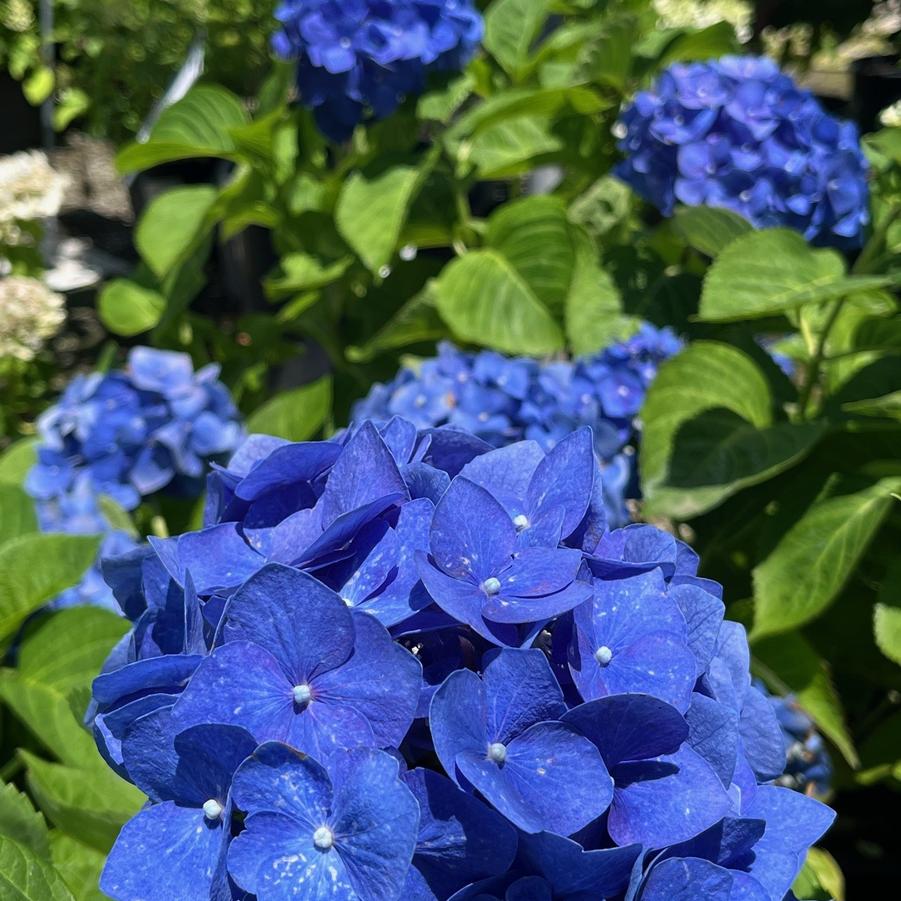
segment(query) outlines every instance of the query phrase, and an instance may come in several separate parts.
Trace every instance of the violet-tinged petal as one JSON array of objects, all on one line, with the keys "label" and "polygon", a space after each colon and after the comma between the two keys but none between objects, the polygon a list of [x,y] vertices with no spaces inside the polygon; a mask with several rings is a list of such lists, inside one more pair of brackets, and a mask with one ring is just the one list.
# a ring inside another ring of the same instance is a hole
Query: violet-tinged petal
[{"label": "violet-tinged petal", "polygon": [[689,735],[688,725],[676,709],[662,700],[642,694],[625,694],[589,701],[567,712],[561,721],[571,726],[591,740],[600,751],[609,770],[623,761],[648,759],[676,752]]},{"label": "violet-tinged petal", "polygon": [[296,680],[293,684],[310,681],[318,675],[342,664],[350,657],[354,644],[354,630],[351,614],[342,600],[330,589],[308,574],[287,566],[270,563],[244,583],[228,604],[220,631],[221,642],[250,641],[265,649],[280,663],[288,677]]},{"label": "violet-tinged petal", "polygon": [[486,750],[457,752],[456,764],[468,781],[501,813],[522,830],[528,832],[552,831],[568,836],[601,815],[608,808],[613,792],[613,785],[598,751],[589,741],[560,723],[542,722],[534,725],[506,744],[503,762],[499,762],[486,755]]},{"label": "violet-tinged petal", "polygon": [[610,768],[616,786],[608,822],[610,835],[618,845],[640,843],[649,848],[659,848],[688,839],[710,827],[730,811],[731,803],[718,777],[706,761],[688,747],[684,747],[674,754],[650,760],[622,763]]},{"label": "violet-tinged petal", "polygon": [[460,669],[449,675],[434,694],[429,710],[429,723],[436,754],[449,777],[459,785],[456,763],[457,754],[462,751],[485,754],[487,746],[487,709],[482,681],[470,670]]}]

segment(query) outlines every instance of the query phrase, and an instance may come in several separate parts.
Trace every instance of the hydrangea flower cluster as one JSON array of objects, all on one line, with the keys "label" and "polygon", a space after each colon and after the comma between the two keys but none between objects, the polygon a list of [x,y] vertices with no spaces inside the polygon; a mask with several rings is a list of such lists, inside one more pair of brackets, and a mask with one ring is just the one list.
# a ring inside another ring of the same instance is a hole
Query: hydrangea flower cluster
[{"label": "hydrangea flower cluster", "polygon": [[111,766],[146,792],[151,802],[124,827],[105,865],[100,888],[113,899],[367,899],[619,899],[661,901],[683,898],[783,901],[809,847],[831,824],[833,812],[813,798],[772,784],[785,767],[782,733],[769,701],[750,682],[747,638],[741,625],[725,621],[720,585],[698,576],[698,555],[670,535],[645,524],[608,530],[592,433],[583,427],[547,451],[530,439],[497,449],[468,432],[448,427],[423,429],[396,417],[383,425],[365,421],[332,441],[296,443],[256,434],[210,476],[204,527],[107,561],[104,572],[133,625],[94,683],[90,718],[98,746]]},{"label": "hydrangea flower cluster", "polygon": [[63,297],[47,288],[41,281],[27,276],[0,277],[0,360],[15,360],[27,363],[34,359],[49,339],[56,334],[65,320],[65,303]]},{"label": "hydrangea flower cluster", "polygon": [[189,355],[139,346],[130,351],[125,370],[75,377],[58,402],[38,419],[39,440],[38,461],[26,479],[26,490],[43,505],[57,503],[84,479],[96,495],[108,495],[126,510],[136,509],[142,498],[166,489],[171,494],[195,496],[201,491],[207,461],[227,458],[243,437],[238,413],[225,386],[218,379],[219,367],[212,363],[195,373]]},{"label": "hydrangea flower cluster", "polygon": [[422,93],[428,73],[438,70],[461,71],[482,39],[483,21],[472,0],[284,0],[275,15],[283,26],[272,41],[276,53],[285,59],[297,59],[297,81],[301,102],[313,109],[318,126],[327,137],[340,142],[349,138],[355,126],[368,117],[382,119],[391,114],[406,97]]},{"label": "hydrangea flower cluster", "polygon": [[778,784],[819,797],[824,797],[830,792],[832,772],[832,762],[827,748],[814,723],[792,695],[768,697],[776,715],[783,733],[786,757],[785,772],[777,779]]},{"label": "hydrangea flower cluster", "polygon": [[797,86],[771,59],[727,56],[717,61],[673,65],[661,75],[651,91],[639,93],[617,123],[619,146],[626,158],[616,168],[617,175],[669,217],[677,201],[692,206],[724,207],[741,215],[756,227],[780,226],[795,229],[815,244],[851,248],[860,247],[869,218],[867,168],[855,124],[830,117],[810,92]]},{"label": "hydrangea flower cluster", "polygon": [[[218,367],[212,365],[195,372],[189,355],[138,346],[131,350],[125,370],[75,377],[57,404],[39,417],[38,460],[27,476],[25,487],[35,500],[41,529],[76,534],[104,534],[101,556],[124,552],[135,543],[127,534],[112,529],[103,514],[99,499],[106,495],[127,510],[134,510],[143,498],[162,492],[177,496],[198,496],[210,461],[225,461],[244,436],[239,416],[227,389],[218,379]],[[64,593],[55,603],[62,605],[88,603],[118,609],[96,565],[79,585]]]},{"label": "hydrangea flower cluster", "polygon": [[593,357],[570,361],[543,361],[527,358],[508,358],[493,351],[465,352],[446,342],[439,345],[438,355],[414,368],[404,367],[389,384],[377,384],[355,408],[354,419],[387,420],[396,415],[408,419],[420,428],[448,425],[466,430],[497,447],[524,439],[534,440],[545,450],[550,450],[563,438],[582,426],[591,427],[604,475],[604,494],[610,525],[623,525],[631,519],[625,500],[638,497],[637,457],[634,444],[638,436],[637,417],[649,386],[661,363],[681,349],[681,342],[668,328],[658,329],[646,323],[630,339],[613,344]]},{"label": "hydrangea flower cluster", "polygon": [[28,151],[0,157],[0,243],[17,244],[25,237],[20,228],[22,224],[56,216],[62,204],[68,179],[51,167],[46,155],[40,151]]}]

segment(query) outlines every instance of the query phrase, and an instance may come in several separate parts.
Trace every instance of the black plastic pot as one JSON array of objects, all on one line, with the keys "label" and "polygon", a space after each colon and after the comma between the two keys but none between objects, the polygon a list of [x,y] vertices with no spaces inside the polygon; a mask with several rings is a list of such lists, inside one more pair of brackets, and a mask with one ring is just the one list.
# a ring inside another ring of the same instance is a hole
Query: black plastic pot
[{"label": "black plastic pot", "polygon": [[863,133],[874,131],[879,127],[878,117],[882,110],[901,99],[901,69],[898,55],[869,57],[854,61],[852,68],[853,78],[852,115]]},{"label": "black plastic pot", "polygon": [[41,146],[41,132],[40,109],[30,105],[23,94],[21,84],[6,72],[0,73],[0,108],[3,118],[3,126],[0,130],[0,154],[9,154]]}]

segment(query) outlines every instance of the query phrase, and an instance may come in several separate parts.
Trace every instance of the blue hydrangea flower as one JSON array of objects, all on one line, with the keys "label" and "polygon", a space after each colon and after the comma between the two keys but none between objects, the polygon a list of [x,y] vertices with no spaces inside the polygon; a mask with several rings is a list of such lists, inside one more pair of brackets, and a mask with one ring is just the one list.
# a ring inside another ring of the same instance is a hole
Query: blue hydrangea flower
[{"label": "blue hydrangea flower", "polygon": [[313,109],[321,132],[338,142],[349,138],[355,126],[368,117],[381,120],[391,114],[405,98],[423,92],[428,74],[434,71],[460,71],[474,53],[482,37],[482,17],[471,0],[284,0],[275,14],[282,26],[272,42],[278,56],[297,60],[297,82],[302,103]]},{"label": "blue hydrangea flower", "polygon": [[95,495],[108,495],[128,510],[135,509],[143,497],[165,490],[178,494],[199,494],[208,460],[223,460],[237,447],[242,435],[237,413],[226,388],[218,380],[218,367],[212,364],[195,373],[189,356],[140,346],[131,350],[126,370],[78,377],[69,385],[58,403],[39,417],[38,462],[29,473],[25,486],[40,505],[58,502],[86,479]]},{"label": "blue hydrangea flower", "polygon": [[768,58],[726,56],[720,60],[674,64],[659,77],[652,90],[640,92],[623,113],[616,129],[625,158],[616,169],[618,176],[669,217],[677,203],[728,208],[758,227],[784,226],[800,232],[812,243],[847,248],[860,247],[869,218],[867,176],[868,165],[861,149],[856,125],[832,118],[808,90],[800,88]]},{"label": "blue hydrangea flower", "polygon": [[429,718],[436,753],[449,776],[460,785],[475,788],[508,819],[525,832],[553,831],[567,836],[587,825],[610,805],[613,785],[599,753],[587,740],[559,721],[566,712],[562,692],[544,655],[540,651],[504,649],[485,668],[482,679],[469,670],[459,670],[447,678],[432,700]]},{"label": "blue hydrangea flower", "polygon": [[153,802],[125,825],[108,857],[99,883],[102,890],[113,898],[147,897],[147,885],[153,885],[156,896],[189,899],[211,898],[211,892],[228,891],[224,856],[230,839],[231,804],[230,791],[234,771],[255,750],[256,742],[242,729],[219,725],[201,725],[174,735],[168,710],[161,710],[138,719],[126,735],[124,750],[130,777]]},{"label": "blue hydrangea flower", "polygon": [[647,524],[610,530],[602,504],[603,478],[593,435],[585,429],[562,435],[549,451],[531,439],[500,449],[457,427],[426,428],[398,419],[358,424],[331,441],[294,444],[266,436],[250,436],[227,464],[211,472],[204,528],[137,548],[104,563],[104,575],[133,628],[112,652],[95,684],[88,720],[108,764],[148,793],[152,803],[123,829],[108,862],[102,888],[116,901],[155,896],[159,891],[158,862],[185,848],[165,878],[167,895],[217,901],[250,894],[264,901],[293,898],[548,901],[555,899],[704,897],[783,901],[810,845],[830,826],[833,812],[815,800],[777,785],[786,762],[781,730],[770,701],[751,683],[747,639],[741,626],[723,620],[722,588],[699,574],[699,558],[684,542]]},{"label": "blue hydrangea flower", "polygon": [[468,354],[447,343],[440,344],[437,358],[425,360],[415,368],[402,369],[392,383],[375,385],[368,396],[355,406],[354,419],[388,420],[393,416],[401,416],[422,428],[449,425],[464,429],[498,448],[528,438],[547,451],[580,427],[588,426],[593,430],[595,450],[603,464],[602,495],[611,525],[624,525],[630,518],[626,500],[638,497],[637,458],[634,445],[638,438],[637,417],[647,390],[661,363],[681,349],[681,343],[669,329],[658,329],[646,324],[627,341],[616,343],[595,356],[574,361],[543,362],[526,358],[508,358],[489,350]]},{"label": "blue hydrangea flower", "polygon": [[205,658],[173,708],[173,718],[184,727],[210,721],[242,726],[259,741],[284,740],[299,750],[320,758],[337,748],[398,746],[411,724],[419,697],[421,667],[413,655],[391,640],[387,631],[373,617],[349,610],[340,597],[308,574],[281,565],[267,565],[243,584],[230,601],[219,627],[218,646]]},{"label": "blue hydrangea flower", "polygon": [[244,831],[233,841],[228,854],[228,868],[236,883],[261,901],[317,901],[328,898],[391,901],[399,897],[416,847],[419,821],[419,804],[399,776],[397,760],[382,751],[367,749],[335,752],[323,764],[280,743],[266,743],[236,773],[233,790],[234,803],[247,814]]},{"label": "blue hydrangea flower", "polygon": [[766,694],[782,729],[786,758],[785,770],[777,779],[779,785],[817,796],[825,796],[830,790],[832,771],[832,762],[824,741],[810,717],[791,694],[783,697],[769,694],[759,682],[755,686]]}]

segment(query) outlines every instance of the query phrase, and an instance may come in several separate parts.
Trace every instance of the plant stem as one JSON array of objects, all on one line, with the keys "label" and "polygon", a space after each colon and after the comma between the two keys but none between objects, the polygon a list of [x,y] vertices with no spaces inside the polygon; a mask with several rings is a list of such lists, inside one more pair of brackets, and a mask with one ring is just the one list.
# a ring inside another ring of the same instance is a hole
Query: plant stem
[{"label": "plant stem", "polygon": [[813,389],[819,379],[820,370],[825,356],[826,343],[830,332],[838,317],[845,299],[844,295],[834,301],[824,325],[818,337],[815,352],[809,365],[799,398],[799,413],[802,419],[804,418],[812,395]]}]

